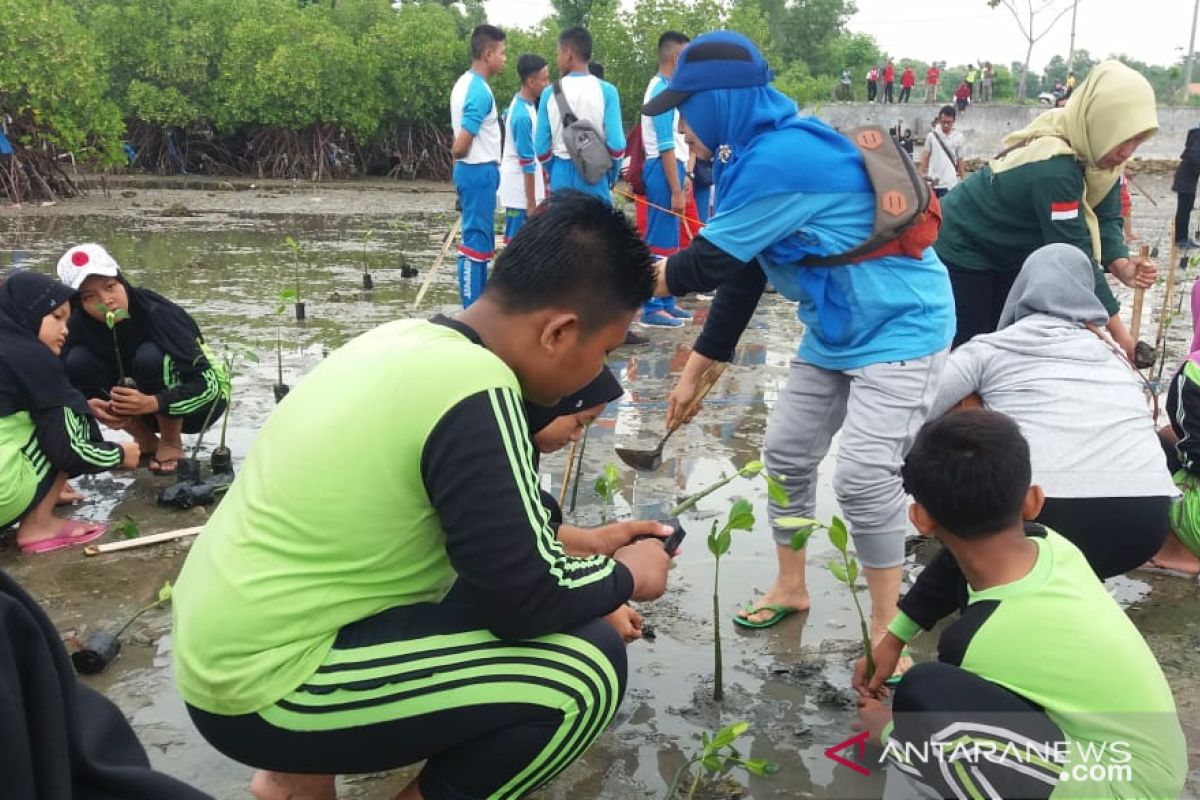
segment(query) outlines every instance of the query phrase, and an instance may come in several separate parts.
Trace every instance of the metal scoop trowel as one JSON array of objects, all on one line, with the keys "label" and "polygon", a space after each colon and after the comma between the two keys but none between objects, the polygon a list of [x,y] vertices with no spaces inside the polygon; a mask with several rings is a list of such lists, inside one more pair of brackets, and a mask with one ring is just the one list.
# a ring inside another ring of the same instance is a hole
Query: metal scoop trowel
[{"label": "metal scoop trowel", "polygon": [[639,471],[655,471],[661,466],[664,445],[674,432],[682,426],[682,420],[689,418],[714,386],[727,367],[727,362],[716,362],[702,375],[696,396],[688,407],[681,413],[673,426],[669,428],[654,450],[641,450],[619,447],[614,449],[618,456],[624,463]]}]

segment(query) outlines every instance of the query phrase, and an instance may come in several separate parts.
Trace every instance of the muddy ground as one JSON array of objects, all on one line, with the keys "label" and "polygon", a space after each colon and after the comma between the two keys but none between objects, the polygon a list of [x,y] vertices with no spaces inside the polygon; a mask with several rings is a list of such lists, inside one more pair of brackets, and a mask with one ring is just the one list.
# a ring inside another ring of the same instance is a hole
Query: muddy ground
[{"label": "muddy ground", "polygon": [[[252,349],[262,360],[237,374],[229,437],[236,459],[244,455],[272,406],[277,326],[282,343],[284,379],[294,386],[330,350],[377,323],[410,315],[420,278],[401,278],[402,265],[429,268],[453,219],[453,193],[447,185],[395,183],[312,185],[284,181],[127,180],[59,205],[0,210],[0,270],[15,265],[48,271],[70,244],[92,240],[105,244],[136,282],[163,292],[191,310],[215,348]],[[734,777],[699,792],[698,797],[879,797],[882,781],[836,766],[822,751],[852,734],[853,704],[847,687],[858,631],[849,595],[824,569],[832,551],[823,538],[813,539],[809,573],[813,610],[765,631],[747,632],[728,621],[731,614],[769,584],[775,570],[762,483],[738,480],[684,519],[692,533],[663,600],[641,607],[656,636],[630,646],[629,690],[615,722],[586,756],[537,796],[545,798],[661,798],[678,765],[699,746],[700,733],[740,719],[752,723],[742,751],[780,763],[779,773],[763,778]],[[607,461],[622,466],[618,515],[661,516],[674,500],[759,456],[767,414],[801,333],[791,303],[768,296],[751,324],[736,361],[696,421],[671,440],[663,469],[651,476],[635,474],[616,461],[613,444],[650,439],[662,429],[665,395],[698,329],[652,332],[650,345],[620,349],[612,358],[629,392],[606,412],[589,435],[576,517],[586,523],[599,519],[600,507],[591,485]],[[114,699],[130,718],[156,766],[225,800],[247,798],[250,770],[219,755],[195,734],[171,683],[169,612],[151,611],[131,628],[123,655],[105,674],[85,680]],[[42,603],[68,642],[120,622],[176,575],[189,547],[186,541],[88,558],[76,549],[23,558],[8,535],[0,541],[0,567],[10,572]],[[1195,582],[1137,574],[1111,582],[1112,589],[1144,632],[1172,684],[1189,739],[1192,765],[1200,767],[1200,600]],[[204,512],[160,510],[153,499],[170,480],[141,471],[78,480],[89,501],[72,512],[79,517],[115,521],[131,516],[145,535],[200,523]],[[721,599],[727,697],[720,707],[711,701],[712,560],[702,542],[708,523],[736,495],[752,499],[759,522],[754,532],[738,533],[722,568]],[[1145,176],[1139,181],[1160,203],[1134,196],[1135,228],[1166,257],[1173,202],[1167,177]],[[297,324],[289,309],[274,317],[277,292],[295,284],[287,235],[301,244],[300,280],[309,321]],[[389,798],[413,772],[344,779],[341,797]],[[419,314],[454,309],[457,294],[447,262]],[[1191,335],[1187,306],[1169,328],[1170,364],[1176,364]],[[1142,338],[1154,339],[1162,284],[1147,296]],[[836,512],[826,470],[817,509],[823,518]],[[566,462],[561,453],[542,464],[557,488]],[[915,649],[918,658],[933,657],[935,638],[927,635]],[[360,290],[364,265],[375,279],[375,292]],[[1181,274],[1179,297],[1185,297],[1197,269]],[[1189,790],[1200,790],[1200,770],[1193,770]]]}]

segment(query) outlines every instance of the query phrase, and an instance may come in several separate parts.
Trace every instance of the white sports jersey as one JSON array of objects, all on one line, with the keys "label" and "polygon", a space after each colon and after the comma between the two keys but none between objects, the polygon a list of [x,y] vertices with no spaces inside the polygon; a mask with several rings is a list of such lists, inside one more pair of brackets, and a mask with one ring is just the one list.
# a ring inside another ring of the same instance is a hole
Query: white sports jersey
[{"label": "white sports jersey", "polygon": [[[577,119],[590,121],[601,134],[605,134],[605,103],[602,86],[599,79],[591,75],[568,74],[561,79],[562,90]],[[570,160],[570,156],[563,142],[562,133],[562,113],[559,109],[551,87],[545,91],[543,103],[548,98],[547,114],[553,145],[553,155],[559,158]]]},{"label": "white sports jersey", "polygon": [[452,127],[455,138],[464,128],[474,135],[470,150],[460,161],[469,164],[488,163],[499,163],[501,159],[501,137],[495,100],[485,79],[479,74],[469,70],[458,79],[451,92],[450,104]]},{"label": "white sports jersey", "polygon": [[531,171],[534,176],[535,202],[540,203],[545,196],[545,187],[541,167],[535,156],[533,143],[534,129],[536,118],[536,106],[518,93],[514,97],[508,109],[505,120],[505,138],[503,158],[501,164],[498,197],[503,208],[526,209],[526,201],[524,175]]},{"label": "white sports jersey", "polygon": [[[678,162],[686,168],[689,155],[689,149],[679,125],[679,113],[677,108],[654,117],[641,116],[642,138],[647,160],[661,156],[660,140],[672,139],[674,143],[673,151]],[[643,100],[643,104],[647,103],[666,88],[669,80],[659,73],[649,82]],[[670,124],[669,133],[667,128]]]}]

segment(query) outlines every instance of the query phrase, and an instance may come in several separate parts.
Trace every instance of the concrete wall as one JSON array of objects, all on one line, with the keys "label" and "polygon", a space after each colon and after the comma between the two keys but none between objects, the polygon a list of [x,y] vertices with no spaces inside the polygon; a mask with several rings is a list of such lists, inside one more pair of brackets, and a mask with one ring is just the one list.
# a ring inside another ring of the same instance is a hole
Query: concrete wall
[{"label": "concrete wall", "polygon": [[[1005,105],[976,105],[960,116],[956,127],[964,134],[967,158],[989,158],[1003,149],[1002,140],[1008,133],[1022,129],[1046,107]],[[927,105],[922,103],[900,104],[830,103],[819,108],[817,115],[835,127],[843,130],[867,124],[875,124],[890,128],[900,122],[901,128],[910,128],[918,138],[923,139],[941,105]],[[1183,147],[1187,131],[1200,123],[1200,109],[1159,107],[1158,111],[1159,133],[1139,149],[1135,158],[1150,159],[1177,159]]]}]

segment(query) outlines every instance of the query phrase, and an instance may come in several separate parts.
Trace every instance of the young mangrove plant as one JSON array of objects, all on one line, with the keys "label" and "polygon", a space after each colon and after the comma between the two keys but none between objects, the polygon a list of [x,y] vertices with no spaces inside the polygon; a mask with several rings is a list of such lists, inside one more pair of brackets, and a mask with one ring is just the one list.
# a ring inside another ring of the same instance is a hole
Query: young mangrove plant
[{"label": "young mangrove plant", "polygon": [[258,364],[260,360],[255,352],[248,350],[240,350],[230,351],[226,350],[221,357],[225,367],[225,376],[221,384],[222,393],[226,401],[221,425],[219,443],[211,455],[211,470],[214,475],[233,475],[232,455],[226,443],[228,422],[233,405],[232,382],[237,369],[242,362]]},{"label": "young mangrove plant", "polygon": [[765,465],[761,460],[754,460],[747,463],[731,475],[724,476],[716,482],[685,498],[671,510],[669,516],[677,517],[693,508],[704,498],[738,478],[751,478],[761,475],[766,483],[770,499],[774,502],[781,505],[788,502],[787,494],[776,480],[766,472]]},{"label": "young mangrove plant", "polygon": [[412,235],[414,231],[413,223],[406,220],[396,220],[391,225],[400,232],[400,239],[398,249],[400,264],[400,274],[402,278],[412,278],[418,275],[419,271],[411,265],[409,255]]},{"label": "young mangrove plant", "polygon": [[136,388],[136,382],[126,374],[118,340],[116,328],[117,324],[131,316],[125,309],[118,308],[110,311],[103,303],[96,303],[95,308],[104,318],[105,324],[111,333],[118,373],[118,385],[123,387]]},{"label": "young mangrove plant", "polygon": [[277,369],[277,382],[273,386],[274,397],[277,404],[289,393],[290,387],[284,382],[282,358],[282,316],[288,303],[296,299],[294,290],[286,289],[279,292],[277,298],[278,302],[273,313],[276,317],[276,341]]},{"label": "young mangrove plant", "polygon": [[70,656],[73,664],[79,674],[96,674],[104,670],[119,654],[121,647],[120,637],[137,619],[150,610],[170,603],[173,591],[171,583],[167,581],[160,589],[155,601],[139,609],[115,632],[101,629],[92,633],[84,644]]},{"label": "young mangrove plant", "polygon": [[773,523],[776,527],[795,531],[791,538],[790,547],[794,552],[804,549],[812,535],[819,530],[827,531],[829,539],[840,556],[828,562],[828,568],[835,579],[848,587],[859,618],[861,641],[867,665],[868,677],[874,674],[875,670],[868,621],[860,602],[856,582],[861,569],[856,559],[848,550],[849,539],[848,528],[843,520],[835,515],[828,524],[816,520],[799,517],[783,517],[775,519]]},{"label": "young mangrove plant", "polygon": [[597,478],[594,484],[594,491],[601,501],[601,523],[606,524],[609,520],[609,511],[614,508],[616,498],[620,489],[620,481],[616,466],[612,462],[605,464],[601,476]]},{"label": "young mangrove plant", "polygon": [[719,596],[720,565],[721,557],[728,553],[732,542],[732,532],[736,530],[748,531],[753,529],[755,521],[751,503],[743,498],[732,503],[724,525],[718,528],[718,520],[713,520],[707,543],[708,548],[714,557],[714,574],[712,600],[713,619],[714,673],[713,699],[717,702],[723,702],[723,663],[720,631],[721,611]]},{"label": "young mangrove plant", "polygon": [[285,242],[291,251],[293,257],[294,301],[295,307],[295,317],[297,321],[304,321],[306,317],[305,304],[302,300],[300,271],[301,267],[301,245],[290,235],[285,238]]},{"label": "young mangrove plant", "polygon": [[364,291],[371,291],[374,287],[373,279],[369,271],[367,250],[374,233],[373,229],[367,229],[364,233],[362,239],[362,287]]},{"label": "young mangrove plant", "polygon": [[685,796],[686,800],[694,798],[703,777],[707,776],[710,781],[725,775],[735,768],[740,768],[752,775],[759,776],[771,775],[778,771],[778,765],[765,759],[743,758],[734,745],[735,741],[749,730],[749,722],[739,721],[723,728],[712,734],[702,733],[700,750],[694,754],[676,771],[664,800],[678,800],[682,783],[689,769],[698,766]]}]

